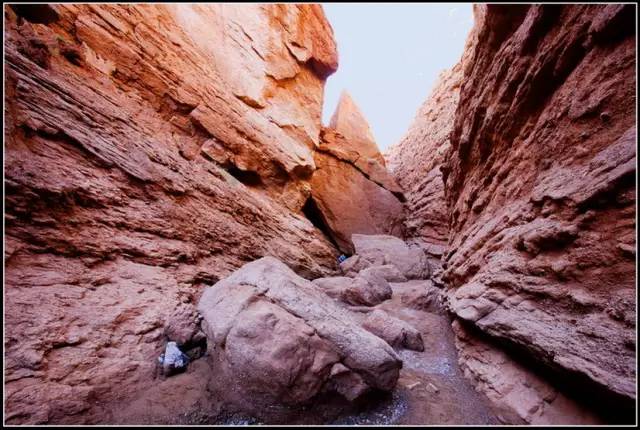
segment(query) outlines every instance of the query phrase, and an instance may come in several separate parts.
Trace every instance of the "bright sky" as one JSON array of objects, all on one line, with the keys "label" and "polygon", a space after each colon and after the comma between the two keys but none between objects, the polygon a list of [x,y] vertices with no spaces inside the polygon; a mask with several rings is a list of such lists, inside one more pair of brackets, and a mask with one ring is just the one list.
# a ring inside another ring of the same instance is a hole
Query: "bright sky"
[{"label": "bright sky", "polygon": [[335,108],[341,91],[347,89],[368,120],[381,151],[400,140],[410,125],[418,109],[428,95],[440,72],[454,65],[460,58],[466,37],[473,23],[472,4],[351,4],[327,3],[322,6],[333,28],[338,47],[339,59],[339,70],[329,77],[325,90],[323,121],[327,125]]}]

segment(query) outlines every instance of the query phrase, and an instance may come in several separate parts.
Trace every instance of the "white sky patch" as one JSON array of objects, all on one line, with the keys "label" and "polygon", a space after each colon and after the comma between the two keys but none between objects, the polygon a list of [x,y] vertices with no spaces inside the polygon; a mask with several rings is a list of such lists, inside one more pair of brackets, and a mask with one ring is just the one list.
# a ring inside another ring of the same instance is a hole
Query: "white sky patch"
[{"label": "white sky patch", "polygon": [[338,71],[328,78],[325,88],[323,112],[323,123],[327,125],[343,89],[348,91],[367,119],[380,149],[384,150],[401,139],[408,129],[417,111],[428,95],[442,70],[453,67],[460,59],[466,38],[472,26],[472,4],[459,3],[454,7],[450,4],[354,4],[326,3],[322,6],[333,29],[338,48],[339,64]]}]

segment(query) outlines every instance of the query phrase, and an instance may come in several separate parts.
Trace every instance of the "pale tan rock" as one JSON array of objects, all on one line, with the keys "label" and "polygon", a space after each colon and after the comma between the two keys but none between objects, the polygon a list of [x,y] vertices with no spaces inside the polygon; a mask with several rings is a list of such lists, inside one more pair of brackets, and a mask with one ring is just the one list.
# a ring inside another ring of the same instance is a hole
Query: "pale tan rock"
[{"label": "pale tan rock", "polygon": [[384,279],[368,279],[364,276],[359,276],[355,278],[345,277],[335,277],[319,278],[311,281],[329,296],[335,299],[350,305],[374,306],[391,297],[392,291],[389,285]]},{"label": "pale tan rock", "polygon": [[203,325],[209,341],[209,350],[219,378],[232,384],[234,392],[246,392],[254,407],[276,403],[300,404],[320,392],[325,384],[331,384],[330,378],[340,373],[333,367],[339,362],[358,376],[350,379],[354,389],[349,389],[343,380],[335,387],[351,398],[364,391],[361,387],[362,382],[372,388],[391,390],[397,382],[401,362],[391,347],[382,340],[361,328],[353,315],[324,293],[321,288],[298,276],[285,265],[273,257],[265,257],[248,264],[206,290],[199,301],[198,310],[203,316]]},{"label": "pale tan rock", "polygon": [[363,328],[383,339],[395,348],[404,348],[419,351],[424,351],[424,346],[421,333],[409,324],[397,318],[392,317],[384,311],[376,309],[366,315],[362,324]]}]

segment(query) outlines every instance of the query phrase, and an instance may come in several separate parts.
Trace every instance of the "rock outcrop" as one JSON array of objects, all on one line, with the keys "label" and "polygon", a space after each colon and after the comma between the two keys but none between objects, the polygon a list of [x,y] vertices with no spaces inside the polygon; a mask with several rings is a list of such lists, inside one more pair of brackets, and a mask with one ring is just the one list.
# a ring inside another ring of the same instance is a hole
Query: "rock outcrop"
[{"label": "rock outcrop", "polygon": [[[504,375],[518,375],[536,370],[547,374],[545,383],[591,409],[609,422],[631,422],[636,395],[635,178],[636,147],[635,72],[636,61],[634,8],[630,5],[491,5],[475,7],[476,22],[461,62],[443,79],[421,111],[406,139],[391,152],[389,163],[413,208],[427,201],[430,209],[418,212],[438,219],[445,210],[449,215],[447,248],[442,258],[448,307],[457,318],[492,339],[484,361],[471,342],[460,341],[461,359],[480,390],[504,392]],[[531,400],[532,410],[524,412],[511,403],[513,415],[527,422],[579,423],[586,415],[568,407],[563,415],[557,411],[543,418],[534,409],[544,403]],[[430,112],[451,112],[457,98],[449,142],[430,125]],[[411,215],[407,228],[427,242],[438,236],[429,224],[433,220]],[[440,185],[432,186],[438,164],[441,168],[446,202],[437,197]],[[443,158],[431,145],[440,140],[446,150]],[[518,353],[506,355],[493,348],[507,348]],[[456,89],[456,70],[460,75],[461,88]],[[452,93],[439,95],[449,85]],[[556,404],[546,404],[545,409],[553,410]]]},{"label": "rock outcrop", "polygon": [[402,363],[387,343],[360,327],[356,319],[324,292],[322,288],[298,276],[280,261],[270,256],[247,264],[205,291],[198,305],[207,337],[218,385],[228,391],[230,386],[219,381],[229,381],[235,393],[242,393],[241,399],[251,399],[255,412],[270,404],[302,404],[326,389],[336,388],[350,399],[370,388],[389,390],[395,386]]},{"label": "rock outcrop", "polygon": [[364,115],[357,106],[348,92],[345,89],[341,94],[336,108],[330,120],[329,127],[344,136],[348,142],[349,149],[352,150],[366,158],[374,159],[384,166],[385,161],[376,144],[375,139],[368,123]]},{"label": "rock outcrop", "polygon": [[[156,357],[164,350],[164,322],[181,303],[193,307],[205,283],[212,283],[249,261],[267,254],[276,256],[300,273],[315,276],[335,274],[336,249],[301,211],[310,194],[310,179],[316,167],[313,151],[319,143],[324,80],[337,68],[337,53],[331,30],[319,5],[81,5],[5,6],[5,305],[5,402],[7,423],[113,423],[113,403],[150,388]],[[191,336],[190,327],[170,327],[167,336]]]},{"label": "rock outcrop", "polygon": [[352,234],[389,234],[402,237],[404,213],[402,190],[387,170],[381,155],[370,132],[368,123],[353,101],[347,94],[343,93],[331,122],[333,128],[322,129],[320,144],[314,156],[317,169],[311,180],[311,204],[323,229],[343,253],[350,254],[354,252],[351,240]]},{"label": "rock outcrop", "polygon": [[383,271],[382,276],[397,281],[403,279],[428,279],[430,275],[430,266],[428,260],[421,247],[407,245],[403,240],[393,236],[385,235],[369,235],[353,234],[352,240],[356,254],[341,262],[340,266],[344,274],[352,277],[366,269],[371,269],[377,272]]}]

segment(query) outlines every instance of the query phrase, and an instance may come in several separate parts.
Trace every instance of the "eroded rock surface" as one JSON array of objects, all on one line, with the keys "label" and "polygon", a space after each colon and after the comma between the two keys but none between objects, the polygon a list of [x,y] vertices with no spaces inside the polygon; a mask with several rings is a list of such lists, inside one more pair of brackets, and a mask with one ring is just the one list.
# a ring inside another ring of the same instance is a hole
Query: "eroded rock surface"
[{"label": "eroded rock surface", "polygon": [[579,425],[603,425],[602,420],[589,409],[558,391],[553,384],[510,357],[507,353],[488,342],[462,325],[459,321],[454,321],[453,326],[459,357],[459,363],[466,377],[473,381],[479,391],[486,394],[494,404],[498,418],[504,423],[517,424],[550,425],[568,424]]},{"label": "eroded rock surface", "polygon": [[354,252],[351,240],[352,234],[388,234],[399,236],[403,235],[404,205],[404,196],[402,190],[387,170],[382,156],[370,132],[368,123],[349,95],[343,92],[331,122],[331,127],[322,129],[320,143],[314,156],[317,169],[311,180],[311,198],[316,209],[321,227],[343,253],[350,254]]},{"label": "eroded rock surface", "polygon": [[[309,179],[315,168],[313,152],[319,140],[324,79],[337,68],[337,55],[330,27],[319,5],[65,5],[5,7],[5,208],[5,305],[5,389],[6,423],[111,423],[115,402],[147,391],[154,384],[153,365],[164,348],[164,323],[181,303],[195,304],[204,285],[215,282],[246,262],[268,254],[277,256],[299,272],[313,277],[334,274],[336,250],[300,211],[310,195]],[[192,327],[169,326],[169,337],[193,336]]]},{"label": "eroded rock surface", "polygon": [[[361,328],[351,313],[325,294],[321,288],[298,276],[280,261],[271,257],[264,257],[245,266],[206,290],[197,306],[203,317],[203,326],[208,338],[215,372],[222,381],[224,377],[233,384],[234,392],[246,394],[241,396],[244,402],[252,402],[257,411],[263,406],[275,403],[300,404],[309,400],[328,387],[333,387],[350,399],[365,391],[364,386],[384,390],[392,390],[397,380],[401,362],[391,347],[381,339]],[[228,385],[219,383],[228,391]]]},{"label": "eroded rock surface", "polygon": [[[489,397],[509,405],[504,384],[518,384],[494,369],[506,346],[531,359],[527,364],[518,358],[507,366],[515,379],[533,370],[532,363],[555,373],[556,380],[542,378],[556,391],[565,382],[583,393],[580,403],[594,396],[604,401],[590,405],[609,422],[628,422],[632,420],[636,395],[635,178],[636,149],[635,102],[636,33],[632,5],[537,5],[533,6],[479,5],[474,8],[476,21],[459,64],[445,75],[419,113],[411,130],[400,144],[389,153],[389,163],[416,214],[409,215],[406,229],[427,243],[443,235],[432,225],[448,213],[448,240],[443,256],[447,306],[455,315],[494,340],[486,349],[488,360],[484,371],[471,353],[466,367]],[[563,400],[550,404],[540,401],[544,395],[532,394],[528,399],[511,403],[513,416],[528,422],[587,422],[584,415]],[[444,202],[438,180],[438,164],[444,181]],[[454,122],[438,124],[447,116]]]},{"label": "eroded rock surface", "polygon": [[582,375],[607,392],[632,402],[635,397],[635,373],[636,294],[634,261],[620,249],[625,246],[635,247],[635,171],[636,149],[635,110],[635,32],[632,6],[611,5],[607,6],[536,6],[516,8],[493,6],[480,10],[477,39],[472,61],[465,64],[465,77],[446,163],[446,193],[452,213],[449,248],[445,261],[451,308],[459,316],[492,335],[515,343],[551,366]]},{"label": "eroded rock surface", "polygon": [[442,71],[430,95],[418,111],[412,125],[399,143],[389,148],[385,154],[389,170],[405,192],[406,206],[405,233],[407,237],[422,243],[425,250],[435,258],[439,260],[445,250],[448,238],[449,212],[446,203],[441,168],[450,145],[449,136],[452,130],[462,81],[462,66],[458,64],[450,70]]}]

